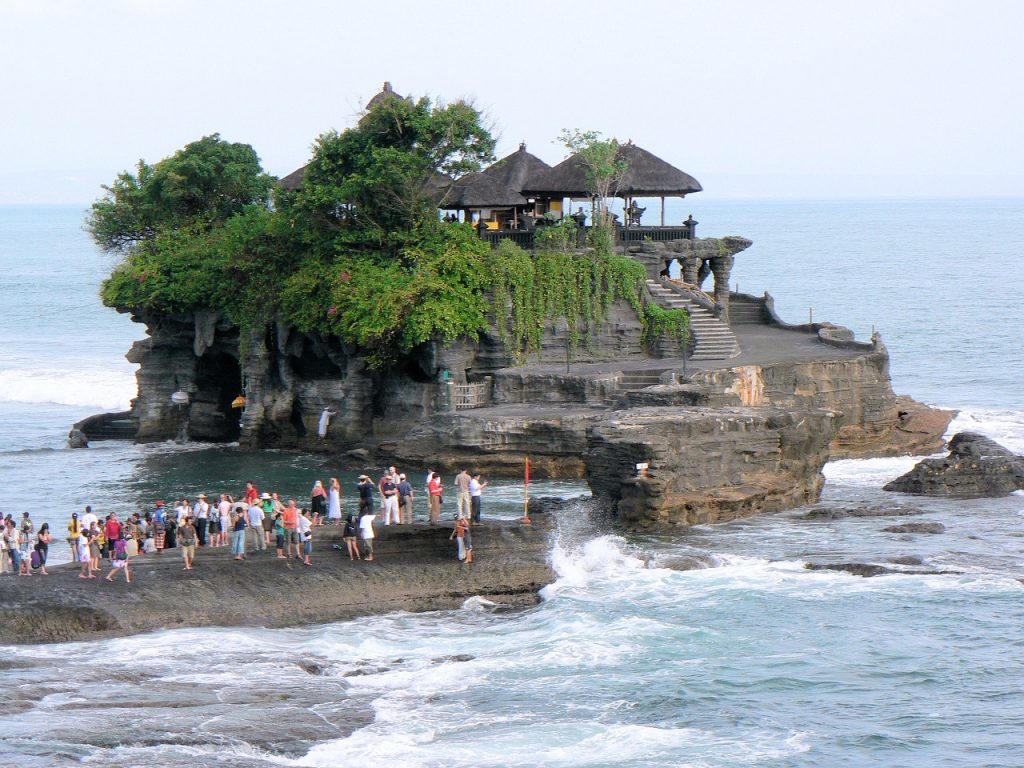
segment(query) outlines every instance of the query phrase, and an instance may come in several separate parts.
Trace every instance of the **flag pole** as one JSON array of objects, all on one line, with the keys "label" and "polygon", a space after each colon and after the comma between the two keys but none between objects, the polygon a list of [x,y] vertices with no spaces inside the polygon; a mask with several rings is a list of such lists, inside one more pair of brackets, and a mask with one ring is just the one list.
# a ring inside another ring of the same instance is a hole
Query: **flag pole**
[{"label": "flag pole", "polygon": [[527,525],[532,524],[528,511],[529,499],[530,467],[530,462],[527,456],[525,460],[524,485],[524,515],[520,522]]}]

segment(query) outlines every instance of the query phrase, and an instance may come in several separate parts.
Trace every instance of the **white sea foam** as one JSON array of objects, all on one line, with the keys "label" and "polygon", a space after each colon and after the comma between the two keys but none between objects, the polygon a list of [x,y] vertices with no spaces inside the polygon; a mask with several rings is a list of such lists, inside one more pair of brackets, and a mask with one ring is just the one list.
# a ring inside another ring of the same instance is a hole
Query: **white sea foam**
[{"label": "white sea foam", "polygon": [[61,405],[93,407],[102,410],[126,410],[129,406],[129,402],[137,393],[133,367],[128,366],[118,366],[104,369],[88,368],[0,368],[0,401],[27,403],[52,403]]},{"label": "white sea foam", "polygon": [[977,432],[990,438],[1012,451],[1024,454],[1024,410],[1016,409],[982,409],[970,408],[962,410],[950,425],[946,436],[950,437],[958,432],[967,431]]}]

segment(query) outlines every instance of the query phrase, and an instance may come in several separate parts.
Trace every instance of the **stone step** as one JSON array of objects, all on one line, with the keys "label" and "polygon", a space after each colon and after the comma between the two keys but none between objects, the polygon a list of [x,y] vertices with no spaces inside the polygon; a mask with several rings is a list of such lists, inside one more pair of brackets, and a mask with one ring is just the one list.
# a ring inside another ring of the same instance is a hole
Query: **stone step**
[{"label": "stone step", "polygon": [[[708,360],[727,359],[739,353],[739,345],[731,329],[708,309],[692,300],[687,296],[649,279],[647,285],[649,293],[658,305],[668,309],[686,309],[690,316],[690,329],[693,342],[693,360]],[[678,354],[678,348],[672,340],[662,339],[659,347],[662,354]]]}]

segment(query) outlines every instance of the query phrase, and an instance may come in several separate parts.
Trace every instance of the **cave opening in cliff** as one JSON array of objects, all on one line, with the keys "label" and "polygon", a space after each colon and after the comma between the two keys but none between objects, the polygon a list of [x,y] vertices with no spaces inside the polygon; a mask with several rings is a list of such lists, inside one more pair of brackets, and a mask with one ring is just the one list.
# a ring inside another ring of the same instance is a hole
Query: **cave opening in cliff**
[{"label": "cave opening in cliff", "polygon": [[242,391],[242,375],[238,360],[229,354],[210,350],[200,358],[197,367],[195,384],[197,388],[190,413],[189,431],[193,439],[216,441],[234,441],[240,437],[242,408],[232,408],[232,402]]}]

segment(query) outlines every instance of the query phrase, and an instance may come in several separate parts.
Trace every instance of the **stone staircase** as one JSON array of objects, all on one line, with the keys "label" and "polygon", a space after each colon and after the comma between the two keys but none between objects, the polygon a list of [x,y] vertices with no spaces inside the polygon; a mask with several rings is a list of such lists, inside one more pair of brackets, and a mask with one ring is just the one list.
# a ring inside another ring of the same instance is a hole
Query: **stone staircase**
[{"label": "stone staircase", "polygon": [[624,371],[618,387],[618,391],[623,392],[637,391],[652,386],[658,385],[662,374],[669,369],[641,369],[643,370]]},{"label": "stone staircase", "polygon": [[652,297],[658,305],[666,309],[686,309],[690,316],[690,329],[693,342],[693,353],[689,359],[696,361],[728,359],[740,354],[740,348],[736,338],[729,326],[717,318],[712,312],[680,292],[667,288],[654,280],[649,279],[645,282]]},{"label": "stone staircase", "polygon": [[766,313],[763,300],[755,302],[733,298],[730,302],[729,312],[730,326],[743,325],[756,325],[765,324],[767,321]]}]

